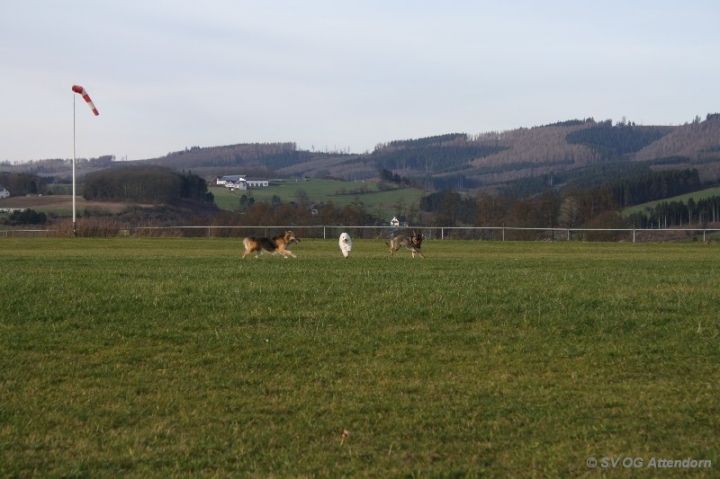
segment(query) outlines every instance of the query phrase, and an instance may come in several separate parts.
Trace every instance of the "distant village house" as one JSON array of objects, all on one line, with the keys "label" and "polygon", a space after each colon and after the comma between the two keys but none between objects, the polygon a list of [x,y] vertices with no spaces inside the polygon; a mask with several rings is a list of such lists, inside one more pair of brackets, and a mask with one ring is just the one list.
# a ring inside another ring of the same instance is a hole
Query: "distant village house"
[{"label": "distant village house", "polygon": [[227,175],[216,178],[216,186],[224,186],[228,188],[232,191],[236,190],[247,190],[251,188],[269,187],[269,180],[251,179],[247,179],[242,175]]},{"label": "distant village house", "polygon": [[2,186],[0,186],[0,199],[2,199],[10,197],[11,195],[9,190]]},{"label": "distant village house", "polygon": [[405,216],[401,216],[399,220],[397,217],[398,216],[394,216],[390,222],[391,227],[392,226],[401,227],[406,227],[409,225]]}]

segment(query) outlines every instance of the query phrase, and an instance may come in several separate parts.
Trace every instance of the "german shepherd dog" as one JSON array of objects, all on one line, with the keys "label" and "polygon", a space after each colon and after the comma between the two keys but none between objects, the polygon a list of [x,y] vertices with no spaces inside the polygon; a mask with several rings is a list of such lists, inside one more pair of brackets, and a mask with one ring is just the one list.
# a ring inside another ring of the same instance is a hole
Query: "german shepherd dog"
[{"label": "german shepherd dog", "polygon": [[411,251],[412,259],[417,254],[424,259],[426,258],[421,251],[421,244],[423,240],[422,234],[413,231],[412,236],[408,237],[404,235],[398,235],[391,238],[389,244],[385,243],[389,246],[389,254],[394,256],[394,252],[403,247]]},{"label": "german shepherd dog", "polygon": [[244,238],[243,243],[245,249],[242,259],[253,252],[257,258],[263,252],[268,252],[274,254],[282,254],[286,259],[289,255],[296,259],[298,257],[287,248],[289,244],[296,244],[300,241],[292,231],[285,231],[284,235],[278,235],[272,238],[262,237],[254,237],[252,236]]}]

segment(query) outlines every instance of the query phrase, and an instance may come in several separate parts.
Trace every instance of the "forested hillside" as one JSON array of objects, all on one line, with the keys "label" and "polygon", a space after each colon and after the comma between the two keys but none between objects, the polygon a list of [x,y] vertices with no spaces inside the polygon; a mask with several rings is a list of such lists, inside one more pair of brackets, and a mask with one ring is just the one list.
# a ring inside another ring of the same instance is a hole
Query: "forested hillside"
[{"label": "forested hillside", "polygon": [[[535,195],[547,188],[585,187],[662,170],[696,169],[701,183],[720,180],[720,114],[708,114],[704,120],[698,117],[683,126],[641,125],[625,120],[615,124],[608,120],[598,122],[591,118],[564,121],[536,127],[476,134],[452,133],[416,139],[397,140],[377,145],[374,151],[360,154],[340,151],[311,151],[299,149],[294,142],[238,144],[214,147],[193,147],[136,163],[162,166],[179,171],[191,171],[209,181],[216,176],[238,174],[260,177],[285,177],[336,178],[348,180],[377,180],[384,169],[407,180],[407,184],[434,191],[446,189],[495,192],[517,195]],[[0,164],[0,171],[34,173],[52,180],[67,179],[70,173],[70,161],[53,159],[33,162],[22,165]],[[96,159],[78,159],[78,177],[118,163],[111,154]]]},{"label": "forested hillside", "polygon": [[495,145],[486,145],[475,142],[469,141],[467,134],[451,134],[415,140],[395,141],[376,148],[371,157],[378,168],[406,172],[405,176],[417,176],[427,174],[434,175],[468,169],[471,161],[502,151],[506,147]]},{"label": "forested hillside", "polygon": [[698,117],[691,123],[676,127],[657,141],[651,143],[638,152],[635,158],[638,161],[648,161],[661,158],[682,158],[688,161],[699,163],[705,160],[717,161],[720,156],[720,114],[708,114],[704,122]]},{"label": "forested hillside", "polygon": [[413,185],[430,190],[440,190],[448,188],[472,190],[483,189],[536,193],[548,186],[557,187],[574,181],[588,186],[617,176],[645,174],[653,170],[696,167],[703,182],[720,178],[720,115],[709,114],[704,122],[696,118],[693,123],[682,126],[646,126],[624,121],[614,124],[609,120],[597,122],[592,118],[565,121],[537,127],[477,134],[455,133],[415,139],[398,140],[380,144],[370,153],[325,152],[301,150],[293,142],[266,144],[244,144],[207,148],[193,147],[148,161],[177,169],[191,169],[206,177],[224,174],[258,174],[262,176],[295,177],[331,177],[349,180],[377,179],[380,171],[388,170],[410,180]]},{"label": "forested hillside", "polygon": [[644,127],[623,123],[613,126],[610,120],[587,128],[574,131],[565,136],[566,142],[570,144],[578,144],[587,146],[604,160],[616,160],[639,151],[649,145],[658,140],[671,131],[669,127]]},{"label": "forested hillside", "polygon": [[203,148],[196,146],[181,151],[170,153],[164,157],[148,160],[149,163],[177,169],[189,169],[196,170],[201,169],[207,172],[213,172],[217,175],[232,174],[238,167],[245,173],[250,170],[269,173],[323,159],[329,159],[333,162],[337,162],[344,155],[298,150],[295,143],[287,142],[285,143],[265,143],[243,144],[215,147],[207,147]]}]

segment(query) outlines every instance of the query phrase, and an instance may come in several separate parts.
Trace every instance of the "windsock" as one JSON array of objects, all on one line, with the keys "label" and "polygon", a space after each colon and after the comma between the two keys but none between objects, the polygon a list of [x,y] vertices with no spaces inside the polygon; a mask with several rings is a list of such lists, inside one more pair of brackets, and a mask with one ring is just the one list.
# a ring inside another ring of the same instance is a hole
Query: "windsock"
[{"label": "windsock", "polygon": [[100,115],[89,96],[83,87],[76,85],[72,85],[72,91],[81,95],[93,112],[95,116]]}]

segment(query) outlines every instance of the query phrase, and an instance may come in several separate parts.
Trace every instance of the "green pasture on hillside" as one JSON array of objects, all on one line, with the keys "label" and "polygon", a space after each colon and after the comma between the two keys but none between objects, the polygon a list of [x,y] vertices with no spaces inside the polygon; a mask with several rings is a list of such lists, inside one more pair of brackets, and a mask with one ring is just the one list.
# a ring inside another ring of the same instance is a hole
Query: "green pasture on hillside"
[{"label": "green pasture on hillside", "polygon": [[302,179],[287,179],[282,185],[259,188],[254,188],[249,191],[237,191],[231,192],[227,187],[214,187],[209,189],[215,197],[215,202],[220,208],[233,211],[239,208],[242,195],[252,196],[257,201],[263,201],[270,202],[273,196],[277,196],[284,202],[299,201],[302,196],[311,204],[332,202],[336,206],[343,207],[356,201],[361,201],[368,210],[384,216],[390,215],[389,220],[395,213],[395,206],[401,198],[406,208],[413,204],[417,207],[420,198],[424,195],[423,191],[415,188],[400,188],[382,191],[377,189],[377,184],[372,182],[346,182],[334,180],[312,179],[306,181]]},{"label": "green pasture on hillside", "polygon": [[658,204],[663,203],[679,202],[687,204],[688,200],[692,198],[696,202],[703,199],[715,196],[720,196],[720,187],[714,187],[703,190],[685,194],[660,200],[645,203],[623,209],[622,215],[626,217],[634,213],[653,210]]},{"label": "green pasture on hillside", "polygon": [[[430,241],[422,244],[427,260],[413,259],[405,249],[390,258],[382,240],[356,241],[352,257],[343,260],[335,240],[305,240],[293,247],[297,260],[268,255],[242,260],[240,240],[219,238],[176,239],[0,238],[0,476],[5,477],[591,477],[620,475],[639,477],[714,477],[720,461],[720,251],[716,245]],[[666,459],[688,460],[686,469],[663,469]]]}]

